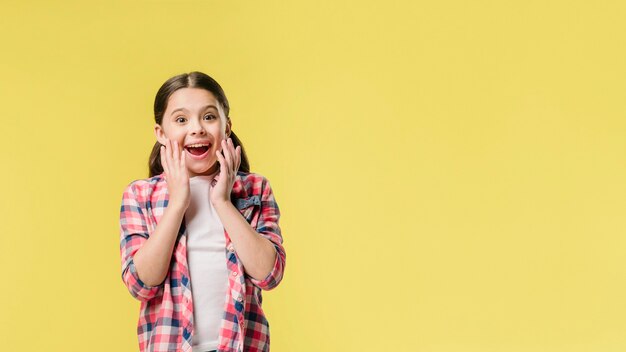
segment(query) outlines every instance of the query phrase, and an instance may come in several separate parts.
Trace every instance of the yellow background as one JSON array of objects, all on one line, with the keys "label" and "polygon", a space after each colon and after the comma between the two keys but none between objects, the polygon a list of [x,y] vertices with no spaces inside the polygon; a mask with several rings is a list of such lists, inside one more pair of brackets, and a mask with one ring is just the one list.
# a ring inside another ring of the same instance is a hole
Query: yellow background
[{"label": "yellow background", "polygon": [[131,297],[120,278],[118,213],[123,189],[131,180],[147,177],[147,158],[154,142],[152,106],[157,89],[168,77],[197,69],[212,76],[224,87],[231,104],[232,127],[245,144],[253,171],[269,178],[279,205],[287,259],[284,281],[275,290],[264,292],[273,351],[413,351],[436,352],[495,351],[626,351],[626,202],[626,39],[626,6],[623,1],[323,1],[299,2],[249,1],[41,1],[4,1],[0,4],[0,88],[1,242],[0,339],[3,351],[136,351],[138,302]]}]

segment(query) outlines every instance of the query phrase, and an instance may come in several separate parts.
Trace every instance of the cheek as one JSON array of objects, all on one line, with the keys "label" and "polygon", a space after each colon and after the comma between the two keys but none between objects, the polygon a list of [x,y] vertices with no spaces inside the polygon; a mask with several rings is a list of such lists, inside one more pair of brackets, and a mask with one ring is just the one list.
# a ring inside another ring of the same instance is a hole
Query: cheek
[{"label": "cheek", "polygon": [[169,131],[168,133],[164,133],[163,136],[163,137],[168,139],[171,142],[178,142],[179,145],[182,145],[184,140],[183,137],[185,136],[180,133]]},{"label": "cheek", "polygon": [[172,141],[176,141],[180,147],[184,146],[184,134],[178,134],[176,135],[172,135],[171,139]]}]

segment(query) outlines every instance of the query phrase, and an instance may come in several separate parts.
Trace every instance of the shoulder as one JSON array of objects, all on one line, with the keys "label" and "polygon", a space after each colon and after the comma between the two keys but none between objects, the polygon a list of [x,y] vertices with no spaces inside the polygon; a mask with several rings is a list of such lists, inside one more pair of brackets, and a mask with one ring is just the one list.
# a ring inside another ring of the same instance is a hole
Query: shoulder
[{"label": "shoulder", "polygon": [[258,173],[248,172],[238,171],[237,174],[237,178],[242,182],[245,184],[253,184],[257,183],[268,182],[267,181],[266,177]]},{"label": "shoulder", "polygon": [[141,179],[136,179],[127,184],[124,191],[126,193],[130,193],[139,198],[149,198],[153,193],[161,191],[167,187],[163,174],[159,174],[152,177]]},{"label": "shoulder", "polygon": [[237,181],[241,184],[236,188],[243,189],[247,195],[258,195],[262,194],[264,190],[269,186],[269,180],[263,175],[258,173],[238,171],[237,174]]}]

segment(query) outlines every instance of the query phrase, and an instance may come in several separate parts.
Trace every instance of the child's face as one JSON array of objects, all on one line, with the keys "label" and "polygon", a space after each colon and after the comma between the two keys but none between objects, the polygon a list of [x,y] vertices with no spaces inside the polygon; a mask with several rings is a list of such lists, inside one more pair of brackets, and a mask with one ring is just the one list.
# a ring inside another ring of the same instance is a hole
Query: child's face
[{"label": "child's face", "polygon": [[[200,175],[210,175],[217,171],[219,164],[217,160],[216,151],[221,149],[221,143],[230,135],[231,121],[227,120],[222,107],[212,93],[204,89],[196,88],[182,88],[174,92],[170,97],[162,121],[162,125],[155,124],[155,134],[160,144],[165,144],[165,137],[173,143],[178,143],[179,150],[184,150],[186,164],[190,177]],[[193,155],[194,152],[198,154],[207,148],[192,152],[187,146],[194,143],[209,144],[208,150],[200,156]]]}]

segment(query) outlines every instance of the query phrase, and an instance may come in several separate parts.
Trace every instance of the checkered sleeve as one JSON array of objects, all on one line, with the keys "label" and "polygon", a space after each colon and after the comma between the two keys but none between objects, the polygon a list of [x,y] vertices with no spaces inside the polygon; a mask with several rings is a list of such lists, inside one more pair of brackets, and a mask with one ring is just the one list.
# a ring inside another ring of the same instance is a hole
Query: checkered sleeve
[{"label": "checkered sleeve", "polygon": [[283,245],[283,240],[279,224],[280,212],[279,208],[268,180],[264,178],[263,185],[263,189],[261,197],[261,211],[256,230],[258,233],[272,242],[276,251],[276,258],[272,269],[266,278],[259,280],[251,276],[246,274],[250,281],[256,286],[263,290],[270,290],[276,287],[282,281],[286,260],[286,254]]},{"label": "checkered sleeve", "polygon": [[122,280],[133,297],[141,301],[147,301],[163,293],[163,284],[155,286],[147,286],[139,277],[133,259],[134,255],[149,237],[147,224],[145,216],[136,195],[132,182],[125,189],[123,195],[120,212],[120,247],[122,270]]}]

